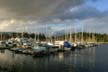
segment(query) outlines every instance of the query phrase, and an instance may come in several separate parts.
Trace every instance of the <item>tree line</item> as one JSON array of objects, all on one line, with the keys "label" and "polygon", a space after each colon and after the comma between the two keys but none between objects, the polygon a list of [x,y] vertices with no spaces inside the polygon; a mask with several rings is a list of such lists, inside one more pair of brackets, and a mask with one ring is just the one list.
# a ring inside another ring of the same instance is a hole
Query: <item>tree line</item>
[{"label": "tree line", "polygon": [[[76,37],[76,41],[81,41],[82,37],[82,32],[74,33],[73,33],[69,34],[71,33],[59,35],[54,35],[50,37],[47,37],[45,34],[41,33],[37,34],[33,33],[29,33],[25,32],[23,33],[9,32],[1,32],[0,35],[1,33],[0,38],[2,40],[6,40],[7,39],[19,37],[19,38],[23,37],[26,38],[30,38],[38,40],[38,39],[41,40],[50,40],[48,39],[57,40],[66,40],[64,39],[69,40],[70,40],[71,37],[72,41],[75,41],[75,37]],[[90,41],[103,42],[108,42],[108,34],[93,33],[91,33],[83,32],[83,40],[86,41]]]}]

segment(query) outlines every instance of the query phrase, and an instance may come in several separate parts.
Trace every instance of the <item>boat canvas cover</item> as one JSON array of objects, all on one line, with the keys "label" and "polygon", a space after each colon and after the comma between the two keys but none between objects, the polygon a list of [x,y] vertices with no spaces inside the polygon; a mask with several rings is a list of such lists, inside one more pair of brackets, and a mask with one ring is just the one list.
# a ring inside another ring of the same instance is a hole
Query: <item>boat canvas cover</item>
[{"label": "boat canvas cover", "polygon": [[34,45],[33,50],[40,51],[46,51],[47,50],[46,47],[39,46],[35,46]]},{"label": "boat canvas cover", "polygon": [[69,48],[71,48],[71,44],[69,42],[65,41],[64,43],[64,47]]}]

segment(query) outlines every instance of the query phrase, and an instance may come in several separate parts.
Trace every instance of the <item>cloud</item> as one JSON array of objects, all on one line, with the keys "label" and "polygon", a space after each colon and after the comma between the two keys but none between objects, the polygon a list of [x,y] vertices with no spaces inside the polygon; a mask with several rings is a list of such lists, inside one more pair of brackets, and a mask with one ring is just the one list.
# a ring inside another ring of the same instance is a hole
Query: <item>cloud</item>
[{"label": "cloud", "polygon": [[[73,20],[78,19],[79,19],[81,24],[85,24],[85,31],[88,31],[88,28],[93,29],[97,32],[106,32],[107,34],[107,30],[108,24],[107,26],[108,20],[107,22],[108,16],[108,11],[102,12],[101,12],[96,8],[88,5],[87,7],[85,4],[86,0],[0,0],[0,19],[1,17],[0,24],[0,30],[3,31],[17,31],[21,32],[25,30],[24,29],[28,32],[42,32],[46,30],[46,24],[50,27],[54,29],[52,30],[59,31],[64,31],[66,27],[68,30],[69,28],[69,24],[72,24],[72,27],[74,27],[75,21]],[[82,31],[81,30],[81,26],[79,27],[78,25],[78,30]],[[95,2],[98,0],[88,0],[91,1]],[[91,26],[94,24],[95,24],[95,27]]]},{"label": "cloud", "polygon": [[104,33],[108,33],[107,27],[108,29],[108,23],[107,25],[108,21],[107,18],[108,20],[108,15],[106,16],[95,18],[86,19],[81,21],[82,25],[83,23],[85,27],[84,26],[85,30],[85,31],[89,32],[87,31],[93,32]]},{"label": "cloud", "polygon": [[[0,12],[1,18],[3,17],[7,17],[20,16],[35,16],[39,17],[37,16],[43,16],[41,17],[47,16],[60,12],[64,11],[64,10],[70,6],[73,6],[78,5],[84,2],[84,0],[76,0],[78,1],[74,0],[0,0],[0,10],[4,11],[2,12]],[[4,13],[3,15],[1,14]]]},{"label": "cloud", "polygon": [[95,8],[93,7],[86,6],[82,5],[78,5],[80,6],[73,7],[66,11],[62,14],[56,16],[56,17],[64,20],[67,19],[84,19],[93,17],[97,17],[97,16],[101,15],[101,12]]}]

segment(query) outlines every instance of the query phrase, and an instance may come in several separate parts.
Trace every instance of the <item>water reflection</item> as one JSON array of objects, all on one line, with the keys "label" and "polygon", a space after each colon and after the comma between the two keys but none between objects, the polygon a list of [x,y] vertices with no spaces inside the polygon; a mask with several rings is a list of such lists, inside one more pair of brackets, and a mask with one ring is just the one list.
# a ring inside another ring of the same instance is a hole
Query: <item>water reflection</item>
[{"label": "water reflection", "polygon": [[107,45],[102,45],[96,48],[89,48],[80,50],[76,50],[71,52],[72,51],[68,52],[61,52],[54,55],[47,56],[43,57],[35,58],[29,55],[17,54],[15,54],[15,53],[8,50],[0,50],[0,69],[1,71],[12,72],[95,72],[108,71],[107,66],[108,68],[108,52],[107,52],[108,50]]},{"label": "water reflection", "polygon": [[0,54],[5,53],[5,50],[0,50]]}]

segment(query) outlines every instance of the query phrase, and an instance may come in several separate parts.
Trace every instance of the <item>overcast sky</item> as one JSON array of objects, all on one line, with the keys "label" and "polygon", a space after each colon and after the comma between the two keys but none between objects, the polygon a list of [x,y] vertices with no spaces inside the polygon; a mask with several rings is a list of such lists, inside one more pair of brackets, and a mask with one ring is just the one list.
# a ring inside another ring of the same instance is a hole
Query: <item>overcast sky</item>
[{"label": "overcast sky", "polygon": [[85,25],[84,26],[84,31],[93,31],[101,33],[108,33],[108,19],[108,0],[0,0],[0,31],[21,31],[19,32],[26,30],[24,31],[31,32],[43,32],[48,29],[51,31],[62,31],[66,29],[70,30],[70,25],[72,26],[71,29],[72,30],[74,31],[74,27],[77,27],[77,30],[80,31],[81,29],[81,24]]}]

